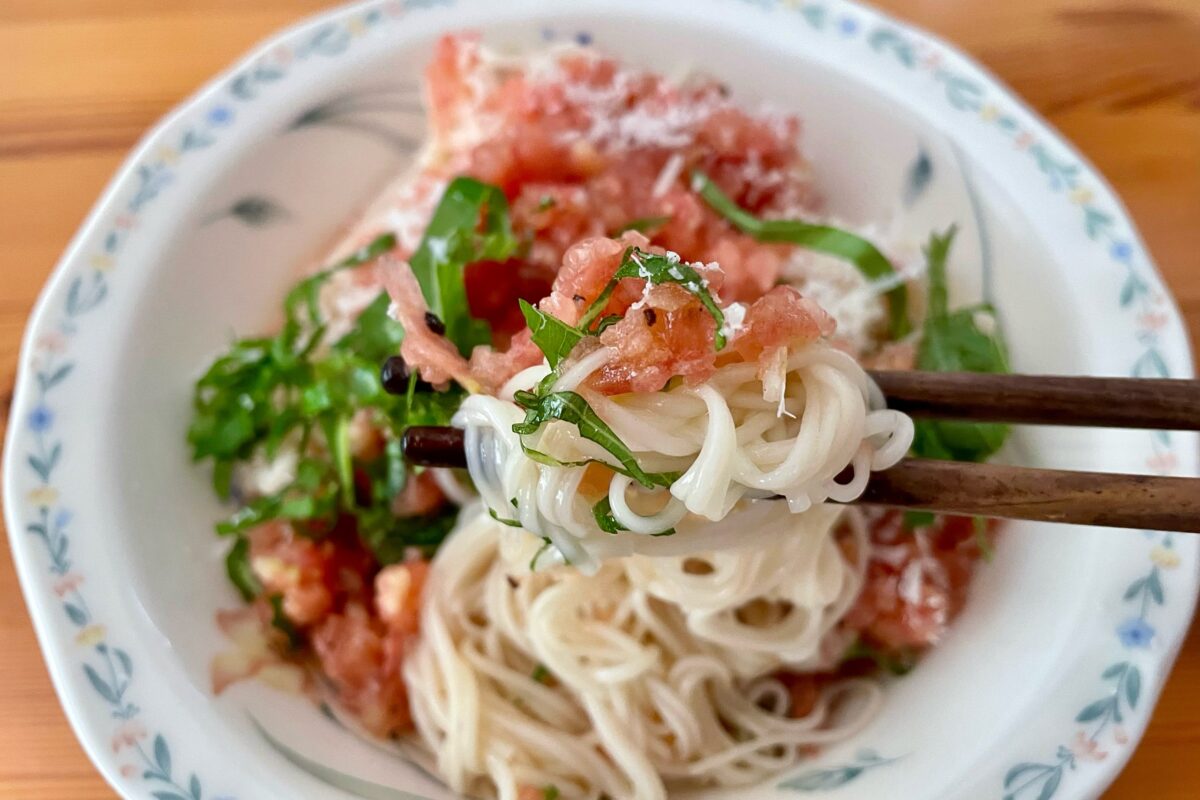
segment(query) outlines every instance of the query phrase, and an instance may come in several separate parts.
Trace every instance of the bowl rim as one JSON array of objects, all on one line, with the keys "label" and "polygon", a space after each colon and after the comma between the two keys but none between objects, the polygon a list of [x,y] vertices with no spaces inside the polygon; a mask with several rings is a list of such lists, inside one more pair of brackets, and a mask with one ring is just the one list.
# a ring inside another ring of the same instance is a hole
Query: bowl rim
[{"label": "bowl rim", "polygon": [[[177,137],[198,107],[227,92],[230,83],[273,49],[308,36],[326,25],[346,23],[373,13],[410,14],[430,6],[453,5],[456,0],[369,0],[333,8],[303,19],[260,41],[238,60],[183,100],[143,135],[112,178],[59,259],[37,299],[23,335],[5,445],[3,482],[5,521],[22,591],[51,679],[74,732],[93,763],[114,789],[124,796],[134,796],[104,740],[91,732],[83,699],[98,690],[94,681],[76,666],[59,631],[64,625],[49,618],[54,613],[51,574],[38,568],[26,528],[37,523],[17,474],[26,467],[30,429],[25,418],[36,410],[31,401],[38,378],[34,361],[41,336],[53,327],[51,317],[70,292],[77,273],[88,260],[87,246],[119,210],[114,207],[136,178],[138,168],[170,137]],[[1156,309],[1167,318],[1162,337],[1187,363],[1193,358],[1176,303],[1153,262],[1125,206],[1098,170],[1061,134],[988,69],[944,39],[855,0],[822,0],[806,3],[783,0],[721,0],[727,3],[800,11],[820,9],[895,30],[951,60],[1026,120],[1035,133],[1077,164],[1114,218],[1127,229],[1128,261],[1140,256],[1140,268],[1130,270],[1161,296]],[[1180,607],[1187,612],[1163,640],[1166,646],[1152,660],[1157,669],[1143,686],[1142,694],[1147,700],[1128,724],[1130,742],[1135,744],[1144,732],[1155,703],[1185,637],[1200,587],[1200,562],[1185,577]],[[1133,745],[1117,750],[1114,757],[1070,787],[1083,794],[1102,791],[1113,780],[1132,754]],[[1200,464],[1200,452],[1180,451],[1181,468],[1195,472]],[[1179,377],[1193,374],[1190,363],[1184,364]],[[157,736],[154,742],[153,760],[159,760]],[[1015,764],[1011,772],[1030,764]]]}]

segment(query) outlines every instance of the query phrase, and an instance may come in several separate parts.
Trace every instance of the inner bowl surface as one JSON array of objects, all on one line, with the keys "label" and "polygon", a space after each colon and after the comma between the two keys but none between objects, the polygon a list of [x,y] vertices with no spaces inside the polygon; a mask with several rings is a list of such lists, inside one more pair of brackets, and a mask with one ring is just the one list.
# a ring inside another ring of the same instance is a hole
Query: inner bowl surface
[{"label": "inner bowl surface", "polygon": [[[77,323],[84,356],[73,362],[71,411],[58,412],[58,430],[71,447],[58,484],[71,503],[82,556],[112,617],[112,633],[136,659],[141,701],[189,769],[243,797],[452,797],[391,745],[365,740],[306,701],[257,684],[240,685],[213,702],[207,673],[212,655],[229,647],[213,623],[216,610],[239,604],[222,571],[225,543],[212,534],[212,522],[229,512],[213,499],[205,472],[189,463],[184,438],[192,383],[209,359],[235,335],[271,330],[284,289],[412,156],[424,123],[417,109],[328,113],[345,98],[413,98],[436,37],[446,30],[481,29],[492,46],[520,51],[578,38],[626,61],[675,75],[697,69],[721,77],[745,105],[766,102],[802,114],[806,150],[831,213],[848,222],[900,229],[910,249],[955,222],[960,229],[951,269],[956,303],[984,299],[997,304],[1018,372],[1072,374],[1183,374],[1191,368],[1182,334],[1149,264],[1106,188],[1024,110],[942,46],[852,5],[748,3],[586,2],[551,6],[523,0],[498,6],[479,2],[366,5],[288,34],[193,101],[159,133],[176,152],[169,162],[144,149],[136,158],[143,167],[105,199],[136,217],[137,227],[110,234],[103,212],[81,236],[43,302],[41,334],[57,325],[50,305],[96,286],[88,258],[112,246],[103,299]],[[757,790],[701,791],[700,797],[785,797],[797,790],[838,787],[841,797],[953,798],[1001,795],[1012,769],[1026,763],[1058,768],[1064,797],[1099,790],[1122,758],[1067,771],[1059,746],[1093,729],[1074,713],[1113,693],[1108,664],[1135,665],[1147,689],[1118,708],[1139,731],[1191,611],[1195,590],[1195,546],[1169,537],[1016,523],[1007,525],[994,562],[982,567],[966,611],[915,672],[892,684],[881,716],[856,738]],[[1006,457],[1030,465],[1133,471],[1194,467],[1194,438],[1045,428],[1020,430]],[[1123,591],[1153,569],[1165,599],[1141,614],[1162,633],[1143,650],[1113,633],[1120,621],[1137,616]],[[85,704],[76,664],[54,667],[60,692]],[[75,722],[103,742],[105,715],[89,711]],[[27,375],[14,414],[34,408]],[[120,762],[104,757],[105,773],[124,783]],[[1149,340],[1144,318],[1155,313],[1166,318]],[[1185,569],[1164,568],[1163,550]]]}]

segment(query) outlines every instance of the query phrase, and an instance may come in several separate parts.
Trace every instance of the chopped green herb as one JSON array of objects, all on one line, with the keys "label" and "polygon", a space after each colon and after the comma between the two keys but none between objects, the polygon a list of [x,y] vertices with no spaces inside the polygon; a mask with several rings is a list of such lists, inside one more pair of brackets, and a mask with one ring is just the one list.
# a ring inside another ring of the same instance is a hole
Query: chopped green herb
[{"label": "chopped green herb", "polygon": [[336,346],[340,349],[355,353],[364,360],[380,364],[397,353],[404,338],[404,331],[401,325],[392,319],[388,314],[390,299],[385,293],[381,293],[359,316],[354,327],[339,340]]},{"label": "chopped green herb", "polygon": [[[630,248],[624,253],[621,264],[602,292],[583,315],[578,328],[573,328],[521,300],[521,310],[532,332],[533,340],[546,357],[552,371],[539,383],[536,392],[520,391],[515,393],[514,400],[526,410],[526,420],[513,426],[513,431],[524,437],[533,434],[547,421],[560,420],[575,425],[581,436],[599,445],[614,457],[618,464],[604,463],[649,488],[669,486],[678,476],[673,473],[650,473],[642,469],[631,451],[580,395],[572,391],[554,392],[553,387],[558,377],[556,369],[587,333],[592,322],[600,315],[620,280],[627,278],[638,278],[653,284],[675,283],[696,296],[714,318],[717,330],[715,343],[718,350],[725,345],[723,313],[712,296],[703,277],[676,256],[662,256]],[[564,462],[529,446],[522,439],[522,447],[527,455],[538,462],[554,466],[579,466],[592,463],[592,459],[573,462]],[[597,505],[593,512],[600,527],[614,533],[619,529],[609,507]],[[602,317],[594,333],[598,333],[621,319],[617,314]],[[673,529],[655,535],[671,535]]]},{"label": "chopped green herb", "polygon": [[355,489],[353,477],[353,466],[349,440],[349,415],[339,415],[335,417],[327,416],[320,420],[325,439],[325,443],[336,473],[341,500],[345,508],[352,508],[355,504]]},{"label": "chopped green herb", "polygon": [[433,516],[395,517],[389,508],[374,508],[365,513],[359,515],[359,534],[381,564],[387,565],[404,562],[409,548],[415,548],[427,557],[431,557],[457,522],[458,509],[448,505],[444,510]]},{"label": "chopped green herb", "polygon": [[226,557],[226,569],[228,577],[245,601],[252,601],[261,591],[261,586],[252,569],[249,557],[249,541],[244,537],[238,537]]},{"label": "chopped green herb", "polygon": [[488,512],[491,517],[498,522],[507,526],[519,528],[523,526],[518,520],[503,518],[498,515],[493,509],[488,508]]},{"label": "chopped green herb", "polygon": [[[607,494],[593,506],[593,516],[599,528],[612,535],[629,530],[617,521],[612,513],[610,499]],[[673,527],[650,535],[655,537],[672,535],[676,532]]]},{"label": "chopped green herb", "polygon": [[320,287],[335,273],[360,266],[373,261],[396,247],[396,237],[389,232],[379,236],[341,261],[304,279],[291,289],[285,297],[284,305],[287,323],[298,323],[298,315],[302,305],[307,312],[309,323],[315,326],[321,321],[317,301]]},{"label": "chopped green herb", "polygon": [[431,312],[445,325],[445,337],[455,344],[463,355],[469,355],[474,345],[490,343],[490,328],[486,323],[470,316],[464,278],[465,266],[478,261],[502,261],[513,255],[520,244],[512,231],[506,198],[499,188],[465,177],[458,177],[448,185],[410,262]]},{"label": "chopped green herb", "polygon": [[581,317],[579,327],[586,332],[590,325],[603,311],[620,280],[628,278],[642,279],[651,284],[676,284],[697,297],[716,322],[715,346],[717,350],[722,350],[726,343],[722,329],[725,325],[723,312],[708,289],[706,280],[691,267],[674,254],[662,255],[644,252],[637,248],[629,248],[624,255],[621,264],[601,293]]},{"label": "chopped green herb", "polygon": [[[283,438],[304,425],[308,406],[328,405],[327,387],[314,387],[314,351],[324,335],[315,300],[321,284],[339,270],[360,265],[395,246],[395,238],[389,234],[381,237],[349,258],[300,282],[284,299],[285,321],[281,332],[273,338],[246,338],[235,343],[226,354],[216,359],[196,384],[193,420],[187,436],[195,459],[214,458],[214,483],[220,495],[227,496],[232,461],[243,460],[260,444],[266,444],[268,453],[272,455]],[[374,313],[365,320],[372,326],[371,333],[348,334],[350,341],[338,350],[343,354],[356,354],[356,348],[366,343],[377,349],[383,336],[393,340],[402,335],[397,324],[387,330]],[[304,389],[307,406],[281,404],[273,401],[281,386]],[[338,362],[338,369],[349,367],[343,359]],[[353,381],[349,385],[359,387],[362,383]],[[369,371],[375,372],[377,367],[371,363]]]},{"label": "chopped green herb", "polygon": [[925,511],[905,511],[903,515],[903,525],[906,530],[914,530],[927,527],[935,523],[936,517],[933,513]]},{"label": "chopped green herb", "polygon": [[636,231],[642,233],[648,233],[662,227],[671,221],[671,216],[652,216],[637,218],[633,219],[616,229],[613,235],[618,236],[623,233],[629,231]]},{"label": "chopped green herb", "polygon": [[542,800],[558,800],[560,794],[558,789],[555,785],[551,784],[544,787],[542,791]]},{"label": "chopped green herb", "polygon": [[276,593],[268,597],[272,612],[271,624],[286,636],[289,647],[294,649],[300,647],[303,641],[298,631],[283,609],[283,595]]},{"label": "chopped green herb", "polygon": [[370,242],[336,264],[334,268],[339,270],[358,267],[374,261],[394,249],[398,243],[393,233],[385,233],[378,236]]},{"label": "chopped green herb", "polygon": [[[651,473],[643,470],[628,447],[596,413],[581,395],[572,391],[561,391],[538,396],[528,392],[518,392],[514,399],[526,408],[526,417],[524,421],[513,426],[513,431],[522,436],[534,434],[543,424],[553,420],[560,420],[575,425],[582,437],[597,444],[613,456],[621,466],[608,465],[632,478],[647,488],[669,487],[676,477],[673,473]],[[528,454],[538,460],[550,459],[554,464],[562,463],[543,453],[526,448]],[[568,465],[582,465],[590,462],[574,462]]]},{"label": "chopped green herb", "polygon": [[531,676],[532,680],[539,683],[545,684],[550,680],[551,674],[544,664],[538,663],[532,671]]},{"label": "chopped green herb", "polygon": [[917,654],[906,648],[902,648],[892,651],[886,651],[876,647],[860,639],[856,639],[847,649],[842,656],[842,661],[864,659],[872,661],[877,668],[897,676],[905,675],[915,667],[917,659]]},{"label": "chopped green herb", "polygon": [[[788,243],[842,258],[854,264],[864,276],[872,280],[889,278],[896,274],[892,264],[875,246],[865,239],[840,228],[796,220],[763,220],[742,208],[722,191],[714,182],[701,172],[694,172],[692,187],[714,210],[743,232],[762,242]],[[907,306],[907,289],[901,282],[888,293],[891,337],[898,338],[907,335],[911,330]]]},{"label": "chopped green herb", "polygon": [[537,207],[537,211],[545,211],[556,206],[556,201],[554,197],[550,195],[544,195],[539,200]]},{"label": "chopped green herb", "polygon": [[628,528],[620,524],[615,518],[612,512],[609,496],[607,494],[594,505],[592,510],[594,518],[599,528],[606,533],[615,534],[628,530]]},{"label": "chopped green herb", "polygon": [[552,369],[556,369],[561,361],[567,357],[575,346],[585,336],[582,332],[568,325],[552,315],[538,309],[523,299],[518,301],[523,315],[531,332],[533,342],[543,353]]},{"label": "chopped green herb", "polygon": [[596,323],[592,331],[594,335],[598,336],[608,328],[624,319],[621,315],[613,314],[602,316]]},{"label": "chopped green herb", "polygon": [[535,553],[531,559],[529,565],[530,572],[536,571],[536,565],[543,553],[552,546],[552,541],[548,538],[543,537],[543,543]]},{"label": "chopped green herb", "polygon": [[[347,259],[300,282],[284,299],[285,322],[277,336],[240,339],[213,363],[196,384],[188,439],[194,459],[212,461],[214,487],[222,497],[229,497],[235,467],[255,459],[274,459],[282,448],[301,455],[292,480],[277,493],[251,498],[216,530],[239,537],[226,560],[230,579],[243,595],[262,593],[247,564],[243,532],[270,520],[290,520],[301,534],[321,537],[347,516],[354,518],[360,534],[384,564],[400,560],[409,545],[432,552],[453,523],[453,515],[399,519],[391,513],[391,501],[403,490],[408,473],[398,444],[404,429],[410,424],[446,424],[464,396],[460,389],[445,392],[419,391],[402,398],[386,393],[380,384],[379,365],[402,342],[403,328],[387,316],[388,298],[382,294],[364,310],[348,333],[329,343],[316,303],[321,284],[336,272],[363,264],[396,246],[392,235],[382,236]],[[351,420],[365,412],[386,440],[381,453],[367,458],[354,457],[349,444]]]},{"label": "chopped green herb", "polygon": [[[924,324],[917,356],[917,368],[931,371],[962,371],[988,373],[1008,372],[1008,359],[1005,345],[999,334],[981,331],[977,317],[983,315],[995,316],[993,310],[986,306],[949,311],[946,263],[956,231],[952,226],[944,235],[932,235],[925,250],[928,266],[929,300],[928,316]],[[913,454],[924,457],[978,462],[985,460],[1000,449],[1011,430],[1005,424],[934,420],[921,420],[916,425]]]},{"label": "chopped green herb", "polygon": [[[234,463],[229,460],[215,461],[213,468],[212,483],[217,496],[223,499],[227,499],[231,493]],[[268,457],[274,457],[274,452],[268,452]]]}]

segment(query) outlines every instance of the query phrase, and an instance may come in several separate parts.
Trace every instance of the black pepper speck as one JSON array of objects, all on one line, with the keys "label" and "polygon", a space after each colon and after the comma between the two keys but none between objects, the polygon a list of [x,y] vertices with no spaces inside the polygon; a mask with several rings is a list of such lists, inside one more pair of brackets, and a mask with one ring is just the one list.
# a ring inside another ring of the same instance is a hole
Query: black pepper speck
[{"label": "black pepper speck", "polygon": [[446,330],[444,322],[433,312],[427,311],[425,314],[425,322],[429,330],[435,334],[441,336],[445,334]]},{"label": "black pepper speck", "polygon": [[391,394],[398,395],[406,394],[411,370],[401,356],[390,356],[382,366],[380,376],[382,385],[385,391]]}]

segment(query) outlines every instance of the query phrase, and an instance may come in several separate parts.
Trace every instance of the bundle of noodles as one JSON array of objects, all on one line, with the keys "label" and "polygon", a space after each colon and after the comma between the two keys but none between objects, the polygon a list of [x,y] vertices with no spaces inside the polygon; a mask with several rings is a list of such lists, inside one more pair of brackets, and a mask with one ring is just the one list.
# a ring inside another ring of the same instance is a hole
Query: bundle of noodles
[{"label": "bundle of noodles", "polygon": [[[566,565],[529,572],[530,537],[518,537],[485,515],[471,517],[447,542],[433,564],[422,608],[420,644],[404,665],[414,722],[442,777],[457,791],[512,800],[543,796],[542,787],[553,786],[561,798],[658,800],[672,787],[703,785],[740,786],[759,782],[796,763],[808,748],[850,737],[873,716],[882,698],[876,682],[858,677],[832,683],[808,702],[792,694],[778,670],[830,670],[847,644],[834,627],[858,595],[866,560],[847,560],[830,530],[839,512],[824,505],[793,519],[780,514],[770,521],[771,539],[756,547],[685,557],[636,557],[607,561],[591,576]],[[847,534],[863,553],[866,528],[851,524]]]},{"label": "bundle of noodles", "polygon": [[[579,426],[557,419],[524,436],[516,433],[527,413],[513,401],[479,394],[467,398],[454,420],[465,429],[471,475],[492,513],[548,539],[566,562],[591,571],[602,558],[632,554],[669,555],[747,545],[771,538],[760,522],[778,512],[803,513],[827,500],[850,501],[862,493],[870,471],[895,465],[911,445],[912,423],[905,415],[884,409],[876,388],[850,356],[817,343],[795,348],[781,348],[763,377],[757,363],[735,362],[720,366],[705,383],[653,393],[605,396],[587,388],[587,378],[619,355],[603,347],[583,357],[552,384],[553,393],[575,392],[629,449],[642,469],[653,476],[679,474],[667,487],[646,488],[600,445],[584,436]],[[550,369],[544,366],[521,373],[517,380],[546,377]],[[837,481],[847,466],[853,471],[848,481]],[[787,508],[769,498],[775,494],[787,499]]]},{"label": "bundle of noodles", "polygon": [[746,785],[763,779],[799,760],[802,746],[837,741],[863,725],[880,698],[877,685],[861,678],[831,683],[809,703],[794,697],[779,674],[831,670],[849,642],[837,624],[859,596],[869,545],[858,515],[825,501],[849,501],[861,494],[870,471],[894,465],[912,444],[912,420],[884,408],[879,391],[852,358],[825,343],[833,321],[791,287],[777,287],[748,306],[718,302],[722,273],[716,264],[686,263],[629,233],[622,240],[590,239],[570,250],[550,296],[524,309],[542,364],[514,363],[495,395],[473,394],[453,419],[465,431],[469,470],[482,498],[434,559],[421,613],[422,639],[404,668],[417,730],[441,773],[455,790],[520,799],[533,787],[553,786],[562,797],[660,798],[674,785]]},{"label": "bundle of noodles", "polygon": [[828,500],[847,502],[861,494],[870,472],[894,465],[911,445],[913,427],[906,415],[885,409],[878,390],[855,360],[820,340],[833,326],[826,314],[789,287],[778,287],[750,305],[719,306],[713,295],[721,274],[716,264],[685,264],[672,254],[645,252],[627,241],[594,240],[579,246],[592,272],[584,282],[568,261],[552,295],[538,309],[527,307],[535,342],[546,354],[546,360],[515,375],[493,396],[478,393],[466,399],[453,421],[465,430],[469,470],[492,516],[539,535],[554,546],[545,555],[593,572],[603,558],[633,554],[672,555],[748,544],[747,537],[765,538],[758,522],[776,513],[777,497],[786,499],[785,513],[800,514]]}]

